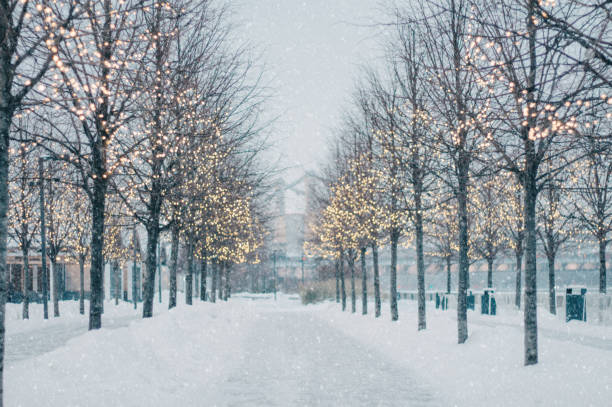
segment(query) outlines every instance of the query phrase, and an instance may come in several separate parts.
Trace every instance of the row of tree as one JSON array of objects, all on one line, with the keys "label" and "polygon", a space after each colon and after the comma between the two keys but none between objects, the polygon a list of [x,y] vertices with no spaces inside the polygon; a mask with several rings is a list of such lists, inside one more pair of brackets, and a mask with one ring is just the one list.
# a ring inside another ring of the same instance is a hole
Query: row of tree
[{"label": "row of tree", "polygon": [[[383,67],[366,67],[335,141],[334,152],[310,208],[315,214],[307,247],[313,253],[336,259],[339,285],[344,293],[344,259],[348,262],[353,282],[355,260],[360,257],[364,283],[363,300],[366,304],[365,249],[372,248],[376,316],[380,315],[380,280],[377,261],[379,245],[388,245],[391,251],[390,302],[392,320],[397,320],[397,250],[399,243],[415,248],[418,295],[418,329],[426,329],[425,298],[425,261],[427,253],[446,259],[449,293],[451,261],[458,262],[458,343],[468,339],[466,298],[471,261],[487,260],[489,287],[492,283],[493,262],[503,252],[510,250],[516,255],[516,302],[519,307],[524,289],[525,343],[525,365],[537,364],[536,259],[538,235],[549,264],[551,312],[555,313],[554,262],[560,247],[570,239],[592,237],[600,249],[600,293],[607,293],[605,254],[612,229],[611,71],[610,5],[569,0],[564,2],[452,0],[415,0],[400,2],[394,12]],[[353,311],[356,297],[352,287]]]},{"label": "row of tree", "polygon": [[[228,271],[232,263],[257,260],[256,249],[262,245],[267,214],[263,202],[266,172],[259,157],[265,146],[259,114],[264,100],[260,77],[246,47],[233,34],[225,6],[206,0],[163,1],[159,0],[12,0],[0,2],[0,343],[4,342],[4,314],[7,291],[7,243],[9,236],[22,253],[25,264],[24,318],[28,318],[28,292],[32,278],[27,262],[30,252],[40,248],[49,259],[54,280],[59,256],[75,258],[81,265],[81,310],[84,310],[83,263],[90,261],[90,288],[89,329],[101,328],[103,307],[103,275],[106,262],[117,271],[136,245],[136,233],[125,230],[145,230],[143,317],[152,317],[158,246],[162,233],[169,232],[171,244],[170,307],[176,304],[177,255],[181,244],[186,248],[188,291],[197,259],[205,273],[207,262]],[[54,315],[60,316],[57,290],[53,290]],[[41,235],[41,223],[46,226],[46,241]]]}]

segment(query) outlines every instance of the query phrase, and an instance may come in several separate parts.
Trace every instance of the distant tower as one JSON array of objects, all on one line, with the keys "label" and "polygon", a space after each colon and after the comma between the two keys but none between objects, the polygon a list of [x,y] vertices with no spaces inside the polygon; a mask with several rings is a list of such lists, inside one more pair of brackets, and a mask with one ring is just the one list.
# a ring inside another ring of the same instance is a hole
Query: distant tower
[{"label": "distant tower", "polygon": [[278,182],[278,186],[275,193],[275,211],[274,216],[283,216],[285,213],[285,203],[286,185],[283,179]]}]

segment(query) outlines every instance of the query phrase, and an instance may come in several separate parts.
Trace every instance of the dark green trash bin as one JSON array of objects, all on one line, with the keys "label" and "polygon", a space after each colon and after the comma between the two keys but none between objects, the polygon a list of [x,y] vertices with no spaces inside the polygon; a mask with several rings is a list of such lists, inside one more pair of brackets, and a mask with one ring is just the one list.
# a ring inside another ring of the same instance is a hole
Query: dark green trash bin
[{"label": "dark green trash bin", "polygon": [[475,297],[471,290],[470,292],[469,290],[466,301],[467,305],[466,304],[467,309],[475,310]]},{"label": "dark green trash bin", "polygon": [[440,300],[440,305],[442,310],[447,310],[448,308],[448,297],[446,294],[442,294]]},{"label": "dark green trash bin", "polygon": [[586,287],[566,287],[566,322],[573,320],[587,321],[586,308],[586,294],[587,290]]},{"label": "dark green trash bin", "polygon": [[496,303],[494,294],[494,290],[489,288],[490,289],[485,289],[481,298],[481,313],[489,315],[496,315]]}]

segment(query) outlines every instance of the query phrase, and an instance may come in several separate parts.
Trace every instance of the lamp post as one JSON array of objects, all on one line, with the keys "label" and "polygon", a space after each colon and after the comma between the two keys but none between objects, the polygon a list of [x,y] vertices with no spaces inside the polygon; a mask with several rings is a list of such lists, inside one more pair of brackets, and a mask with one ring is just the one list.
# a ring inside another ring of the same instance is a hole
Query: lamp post
[{"label": "lamp post", "polygon": [[[40,221],[41,233],[40,231],[41,239],[41,263],[43,278],[43,282],[42,286],[43,292],[43,307],[44,319],[48,319],[48,299],[47,299],[49,290],[48,283],[48,274],[46,258],[46,233],[45,212],[44,208],[45,204],[44,193],[44,161],[49,160],[58,160],[57,158],[50,156],[42,156],[38,158],[38,164],[40,195],[39,199],[40,203]],[[54,280],[54,288],[56,283]],[[30,184],[35,186],[35,183]],[[59,179],[55,179],[54,180],[59,181]]]},{"label": "lamp post", "polygon": [[277,279],[276,260],[276,251],[274,251],[273,254],[273,265],[274,281],[273,283],[274,297],[275,302],[277,299]]},{"label": "lamp post", "polygon": [[301,260],[301,282],[303,286],[304,284],[304,267],[305,257],[306,256],[302,255]]},{"label": "lamp post", "polygon": [[47,284],[48,280],[46,260],[46,239],[44,201],[44,180],[43,167],[44,157],[39,157],[38,163],[40,190],[40,207],[41,237],[41,257],[43,280],[42,288],[43,290],[43,301],[44,319],[48,319],[48,289]]}]

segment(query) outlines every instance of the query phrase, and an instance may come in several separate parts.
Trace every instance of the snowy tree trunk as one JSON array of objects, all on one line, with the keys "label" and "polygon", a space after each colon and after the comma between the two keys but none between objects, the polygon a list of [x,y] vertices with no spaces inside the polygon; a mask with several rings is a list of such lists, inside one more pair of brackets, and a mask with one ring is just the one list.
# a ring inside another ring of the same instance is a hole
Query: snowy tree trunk
[{"label": "snowy tree trunk", "polygon": [[548,261],[548,266],[549,288],[549,310],[551,314],[556,315],[556,300],[555,277],[555,261],[556,253],[552,252],[548,257],[547,255]]},{"label": "snowy tree trunk", "polygon": [[177,302],[177,271],[178,261],[179,239],[179,232],[177,227],[173,225],[171,232],[171,254],[170,263],[169,286],[169,309],[175,307]]},{"label": "snowy tree trunk", "polygon": [[218,278],[217,282],[218,290],[218,298],[221,302],[224,298],[223,293],[223,282],[224,274],[225,262],[219,262],[218,269]]},{"label": "snowy tree trunk", "polygon": [[[5,314],[7,294],[7,267],[6,263],[7,245],[7,214],[9,201],[8,186],[9,156],[9,130],[14,109],[11,103],[11,94],[7,92],[10,75],[7,69],[10,69],[12,62],[9,57],[7,58],[2,54],[2,62],[0,65],[0,407],[2,406],[3,400],[3,381],[4,359],[5,329]],[[0,26],[6,34],[8,28],[4,23],[8,20],[4,17],[0,19]]]},{"label": "snowy tree trunk", "polygon": [[193,251],[193,245],[191,241],[188,242],[187,265],[187,269],[185,275],[185,299],[187,305],[192,305],[193,287],[193,262],[194,258]]},{"label": "snowy tree trunk", "polygon": [[378,318],[381,314],[381,304],[380,283],[380,279],[378,259],[378,248],[376,244],[372,244],[372,259],[373,263],[374,283],[375,317]]},{"label": "snowy tree trunk", "polygon": [[360,258],[361,260],[362,282],[362,315],[367,315],[367,283],[366,260],[365,258],[366,254],[366,249],[364,246],[361,250]]},{"label": "snowy tree trunk", "polygon": [[231,280],[230,275],[231,269],[229,263],[225,263],[225,280],[224,301],[227,301],[231,296]]},{"label": "snowy tree trunk", "polygon": [[398,312],[397,289],[397,248],[399,237],[399,232],[395,228],[391,233],[391,258],[390,281],[390,308],[392,322],[398,320]]},{"label": "snowy tree trunk", "polygon": [[84,266],[85,260],[84,256],[80,255],[79,256],[79,312],[83,315],[85,311],[85,306],[84,299],[85,295],[84,284]]},{"label": "snowy tree trunk", "polygon": [[60,317],[59,302],[59,275],[57,265],[57,260],[54,255],[51,259],[51,269],[53,286],[52,289],[52,297],[53,305],[54,317]]},{"label": "snowy tree trunk", "polygon": [[449,295],[451,291],[451,257],[447,255],[446,259],[447,273],[447,278],[446,291]]},{"label": "snowy tree trunk", "polygon": [[599,270],[599,292],[602,294],[606,294],[607,290],[606,271],[606,249],[607,243],[605,234],[598,238],[599,242],[599,260],[600,265]]},{"label": "snowy tree trunk", "polygon": [[493,286],[493,259],[491,258],[487,258],[487,286],[488,288],[492,288]]},{"label": "snowy tree trunk", "polygon": [[215,304],[216,300],[217,281],[218,271],[218,263],[215,259],[212,262],[212,275],[211,288],[210,301]]},{"label": "snowy tree trunk", "polygon": [[103,301],[104,295],[103,291],[104,269],[103,249],[104,243],[105,196],[106,196],[107,185],[105,165],[103,152],[102,140],[95,147],[92,154],[93,172],[96,176],[93,180],[92,211],[92,224],[91,255],[90,278],[90,300],[89,329],[97,329],[101,328],[101,318],[103,311]]},{"label": "snowy tree trunk", "polygon": [[[537,124],[535,117],[527,117],[527,126],[521,127],[521,137],[524,143],[524,160],[523,181],[525,205],[524,209],[525,243],[525,304],[524,309],[525,349],[525,365],[538,364],[537,301],[537,246],[536,223],[537,181],[539,160],[534,141],[530,139],[530,130],[535,128]],[[529,45],[529,71],[525,88],[528,92],[525,97],[525,103],[528,106],[536,101],[534,92],[538,65],[536,53],[536,31],[535,18],[537,5],[536,0],[528,0],[527,4],[528,12],[526,17],[527,37]]]},{"label": "snowy tree trunk", "polygon": [[132,299],[133,307],[136,311],[137,308],[138,298],[138,287],[137,268],[136,257],[134,253],[134,256],[132,260]]},{"label": "snowy tree trunk", "polygon": [[[525,226],[525,294],[524,298],[525,302],[524,308],[525,350],[525,365],[537,364],[538,360],[537,310],[537,269],[536,256],[537,252],[536,229],[536,203],[537,199],[536,178],[536,170],[533,161],[526,158],[526,168],[524,184],[525,192],[525,206],[524,210]],[[526,138],[527,150],[531,157],[535,156],[534,144]]]},{"label": "snowy tree trunk", "polygon": [[467,290],[469,286],[469,265],[468,250],[469,246],[468,213],[467,199],[468,189],[468,162],[467,153],[462,148],[459,153],[459,157],[457,165],[458,175],[457,199],[458,205],[459,247],[459,262],[457,304],[458,344],[465,343],[468,337],[467,316]]},{"label": "snowy tree trunk", "polygon": [[518,310],[521,306],[522,284],[522,250],[518,250],[515,252],[516,258],[516,281],[515,304]]},{"label": "snowy tree trunk", "polygon": [[[416,245],[417,263],[417,275],[418,297],[418,330],[422,330],[426,329],[426,311],[425,288],[425,270],[423,244],[423,222],[421,204],[421,194],[415,194],[415,207],[416,211],[415,220]],[[423,187],[420,185],[419,189]]]},{"label": "snowy tree trunk", "polygon": [[204,255],[202,260],[201,261],[201,267],[200,288],[200,300],[202,301],[206,301],[207,293],[207,286],[206,288],[207,280],[207,259],[205,255]]},{"label": "snowy tree trunk", "polygon": [[113,295],[115,301],[115,305],[118,305],[119,301],[120,293],[121,289],[120,276],[120,268],[119,264],[117,260],[113,260],[111,263],[112,276],[113,280],[113,286],[114,290]]},{"label": "snowy tree trunk", "polygon": [[194,257],[193,276],[192,280],[193,282],[193,297],[198,299],[199,295],[199,264],[196,262]]},{"label": "snowy tree trunk", "polygon": [[29,251],[26,249],[22,251],[23,258],[24,276],[23,293],[22,316],[23,319],[29,319],[29,296],[30,288],[29,288],[32,283],[32,274],[29,268]]},{"label": "snowy tree trunk", "polygon": [[150,204],[152,208],[149,212],[150,223],[147,226],[147,246],[143,296],[143,318],[148,318],[153,316],[153,306],[155,294],[155,277],[157,269],[157,249],[159,237],[159,211],[158,207],[160,198],[155,196],[160,194],[153,190]]},{"label": "snowy tree trunk", "polygon": [[337,259],[335,263],[335,285],[336,299],[336,303],[340,303],[340,287],[339,264],[339,260]]},{"label": "snowy tree trunk", "polygon": [[348,262],[351,275],[351,312],[354,313],[356,312],[356,302],[355,279],[355,258],[354,251],[351,249],[349,252]]},{"label": "snowy tree trunk", "polygon": [[344,262],[344,256],[343,252],[341,252],[340,257],[340,278],[342,307],[342,311],[346,311],[346,294],[345,283]]}]

